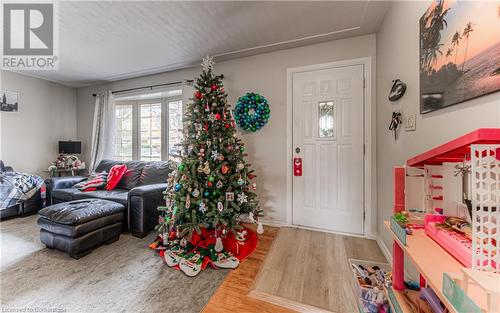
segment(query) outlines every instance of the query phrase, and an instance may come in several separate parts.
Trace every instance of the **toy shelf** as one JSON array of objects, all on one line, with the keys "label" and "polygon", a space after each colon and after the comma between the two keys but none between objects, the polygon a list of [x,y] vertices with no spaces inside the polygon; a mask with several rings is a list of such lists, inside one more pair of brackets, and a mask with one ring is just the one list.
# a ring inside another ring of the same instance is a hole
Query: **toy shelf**
[{"label": "toy shelf", "polygon": [[440,165],[444,162],[462,162],[465,155],[470,155],[470,145],[475,144],[498,144],[500,137],[500,129],[496,128],[482,128],[457,138],[449,142],[427,151],[408,160],[407,161],[407,166],[420,167],[424,165]]},{"label": "toy shelf", "polygon": [[[391,308],[391,312],[397,313],[402,312],[411,312],[413,311],[411,307],[409,306],[405,300],[405,296],[403,292],[395,290],[391,285],[390,287],[390,291],[386,289],[386,296],[388,300],[389,304]],[[415,293],[417,291],[410,291],[411,293]]]},{"label": "toy shelf", "polygon": [[[406,165],[393,168],[394,190],[394,213],[408,210],[408,223],[425,224],[425,229],[413,229],[413,234],[407,235],[406,231],[393,217],[390,222],[384,222],[393,237],[392,286],[396,291],[404,290],[404,263],[406,255],[420,273],[420,287],[429,286],[449,312],[462,313],[479,312],[500,313],[495,307],[496,302],[487,300],[500,298],[497,291],[485,289],[488,284],[468,286],[467,268],[471,266],[476,276],[489,272],[496,281],[500,281],[500,270],[497,259],[498,248],[495,247],[495,237],[500,229],[500,215],[497,210],[500,199],[498,195],[500,175],[500,128],[483,128],[464,135],[407,160]],[[455,216],[467,218],[471,213],[472,229],[470,245],[450,233],[435,229],[434,222],[442,223],[446,216]],[[416,222],[416,213],[425,213],[424,223]],[[395,302],[403,293],[389,293]],[[467,200],[462,200],[465,193]]]},{"label": "toy shelf", "polygon": [[[413,230],[413,234],[406,237],[406,245],[400,242],[396,235],[390,228],[390,223],[386,221],[384,226],[391,232],[394,242],[403,250],[404,255],[408,256],[417,269],[425,279],[427,284],[430,286],[442,302],[450,312],[457,312],[442,292],[443,280],[443,273],[451,273],[459,275],[464,267],[456,259],[429,237],[425,233],[423,229]],[[470,286],[468,294],[471,299],[482,309],[486,312],[487,302],[486,297],[480,288],[476,286]],[[399,301],[398,297],[396,297],[403,312],[411,312]]]}]

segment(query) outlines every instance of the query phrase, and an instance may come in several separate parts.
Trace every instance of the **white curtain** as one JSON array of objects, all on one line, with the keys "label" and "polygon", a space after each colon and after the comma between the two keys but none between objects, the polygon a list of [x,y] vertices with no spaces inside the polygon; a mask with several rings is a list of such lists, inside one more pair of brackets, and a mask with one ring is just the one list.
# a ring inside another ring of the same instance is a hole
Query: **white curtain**
[{"label": "white curtain", "polygon": [[111,91],[104,91],[97,94],[96,98],[93,124],[91,148],[91,152],[89,170],[91,174],[95,169],[101,160],[106,159],[112,159],[114,155],[115,118],[115,108],[114,97]]}]

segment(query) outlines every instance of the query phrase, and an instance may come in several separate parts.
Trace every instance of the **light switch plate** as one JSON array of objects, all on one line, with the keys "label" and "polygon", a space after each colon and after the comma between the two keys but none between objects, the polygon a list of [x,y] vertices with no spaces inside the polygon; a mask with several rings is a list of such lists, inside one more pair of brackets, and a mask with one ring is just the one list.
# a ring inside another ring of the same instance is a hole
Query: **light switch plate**
[{"label": "light switch plate", "polygon": [[415,131],[416,129],[416,114],[410,114],[405,117],[405,130],[408,131]]}]

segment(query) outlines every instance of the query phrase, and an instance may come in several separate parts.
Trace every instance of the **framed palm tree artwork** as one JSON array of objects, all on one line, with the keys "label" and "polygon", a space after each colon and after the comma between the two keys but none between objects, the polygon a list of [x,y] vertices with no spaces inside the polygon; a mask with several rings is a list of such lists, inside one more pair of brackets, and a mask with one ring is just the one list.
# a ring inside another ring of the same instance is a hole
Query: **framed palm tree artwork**
[{"label": "framed palm tree artwork", "polygon": [[474,98],[495,92],[500,91],[500,1],[456,1],[434,0],[420,20],[420,113],[427,113]]}]

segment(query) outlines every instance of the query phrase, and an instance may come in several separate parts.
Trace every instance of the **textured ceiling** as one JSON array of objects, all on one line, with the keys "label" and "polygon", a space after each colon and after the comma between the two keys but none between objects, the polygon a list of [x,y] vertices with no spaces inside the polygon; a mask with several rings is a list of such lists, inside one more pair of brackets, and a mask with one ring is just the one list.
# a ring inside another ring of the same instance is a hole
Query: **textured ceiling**
[{"label": "textured ceiling", "polygon": [[212,55],[221,60],[287,48],[376,32],[384,16],[389,4],[381,1],[279,2],[141,2],[59,2],[59,57],[60,63],[58,71],[38,71],[30,74],[72,86],[81,86],[128,78],[187,67],[197,64],[204,55]]}]

